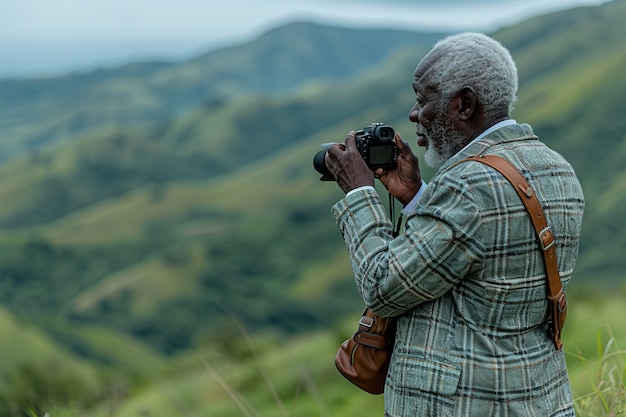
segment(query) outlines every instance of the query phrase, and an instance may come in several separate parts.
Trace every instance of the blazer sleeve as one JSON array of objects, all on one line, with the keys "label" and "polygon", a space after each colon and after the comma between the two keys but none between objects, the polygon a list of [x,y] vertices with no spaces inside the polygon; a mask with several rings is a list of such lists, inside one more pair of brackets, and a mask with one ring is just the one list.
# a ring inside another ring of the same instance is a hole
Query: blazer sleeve
[{"label": "blazer sleeve", "polygon": [[394,239],[392,235],[392,226],[387,217],[385,208],[375,190],[365,190],[354,193],[337,203],[332,209],[349,252],[358,292],[368,307],[381,316],[393,317],[412,309],[422,303],[442,296],[465,276],[472,265],[481,262],[484,251],[477,236],[480,230],[481,218],[478,205],[466,183],[460,178],[431,181],[424,193],[416,210],[408,217],[404,233]]}]

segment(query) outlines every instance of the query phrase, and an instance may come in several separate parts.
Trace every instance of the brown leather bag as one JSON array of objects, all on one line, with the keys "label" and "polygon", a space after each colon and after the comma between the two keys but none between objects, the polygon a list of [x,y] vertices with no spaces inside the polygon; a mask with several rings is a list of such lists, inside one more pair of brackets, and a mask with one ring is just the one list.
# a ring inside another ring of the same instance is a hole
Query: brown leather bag
[{"label": "brown leather bag", "polygon": [[363,314],[359,322],[359,327],[356,333],[341,345],[335,357],[335,363],[339,371],[344,377],[363,390],[372,394],[380,394],[384,393],[384,387],[395,338],[395,320],[391,318],[386,318],[376,315],[368,307]]}]

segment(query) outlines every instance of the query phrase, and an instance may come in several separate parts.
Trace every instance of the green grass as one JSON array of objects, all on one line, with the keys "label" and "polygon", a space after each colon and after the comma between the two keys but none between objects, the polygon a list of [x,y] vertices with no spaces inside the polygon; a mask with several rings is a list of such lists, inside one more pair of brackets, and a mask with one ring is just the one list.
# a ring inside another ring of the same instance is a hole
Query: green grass
[{"label": "green grass", "polygon": [[[232,317],[233,332],[229,339],[209,339],[195,350],[172,358],[166,368],[149,374],[141,385],[124,393],[112,392],[99,404],[81,413],[86,417],[133,417],[140,415],[171,417],[240,417],[281,417],[302,416],[337,417],[349,415],[383,415],[383,397],[364,393],[341,377],[335,369],[333,361],[337,347],[354,329],[354,318],[360,313],[356,311],[354,316],[335,324],[333,328],[294,339],[280,340],[269,335],[253,337]],[[626,342],[625,324],[622,319],[626,311],[622,293],[607,294],[579,289],[571,291],[570,310],[564,336],[565,348],[577,415],[584,417],[617,416],[625,412],[626,398],[626,351],[621,348]],[[60,404],[48,409],[51,417],[63,417],[77,411],[76,405]]]},{"label": "green grass", "polygon": [[597,343],[597,358],[593,359],[582,356],[577,356],[581,370],[579,372],[580,378],[576,384],[584,387],[578,391],[574,391],[577,415],[581,417],[608,416],[623,415],[626,411],[626,350],[620,348],[614,337],[610,337],[607,341],[602,332],[598,330]]},{"label": "green grass", "polygon": [[626,315],[626,305],[624,301],[624,289],[608,293],[599,292],[585,286],[577,287],[573,286],[571,290],[569,310],[566,326],[564,330],[564,339],[569,373],[577,411],[577,415],[585,417],[614,416],[626,413],[626,390],[624,386],[626,379],[626,351],[620,347],[626,345],[626,323],[623,319]]},{"label": "green grass", "polygon": [[26,362],[44,362],[54,360],[65,362],[69,362],[80,363],[77,359],[72,357],[59,346],[53,342],[40,330],[33,326],[19,321],[4,309],[0,307],[0,334],[2,334],[2,343],[0,343],[0,358],[5,359],[0,361],[0,374],[10,371],[16,364]]}]

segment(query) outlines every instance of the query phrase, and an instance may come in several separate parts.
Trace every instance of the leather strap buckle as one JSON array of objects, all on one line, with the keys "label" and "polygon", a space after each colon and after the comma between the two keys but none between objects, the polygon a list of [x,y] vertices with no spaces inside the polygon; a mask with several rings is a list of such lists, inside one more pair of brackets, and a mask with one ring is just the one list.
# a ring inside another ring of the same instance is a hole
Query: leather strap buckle
[{"label": "leather strap buckle", "polygon": [[363,315],[359,321],[359,323],[360,325],[371,329],[374,323],[374,319],[370,317],[364,316]]},{"label": "leather strap buckle", "polygon": [[539,237],[541,248],[545,251],[549,249],[554,245],[555,241],[554,236],[550,227],[546,227],[539,233]]},{"label": "leather strap buckle", "polygon": [[568,301],[566,295],[562,290],[557,301],[557,308],[560,313],[562,313],[566,312],[568,305]]}]

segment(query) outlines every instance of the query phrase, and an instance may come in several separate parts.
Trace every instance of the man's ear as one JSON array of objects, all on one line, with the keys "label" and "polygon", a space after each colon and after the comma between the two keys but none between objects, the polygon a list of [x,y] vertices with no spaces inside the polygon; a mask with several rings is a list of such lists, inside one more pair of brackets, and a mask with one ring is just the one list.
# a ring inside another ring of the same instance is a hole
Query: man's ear
[{"label": "man's ear", "polygon": [[465,121],[471,119],[474,114],[478,111],[478,106],[477,95],[475,89],[471,86],[467,85],[462,87],[458,94],[460,100],[459,115],[459,119]]}]

